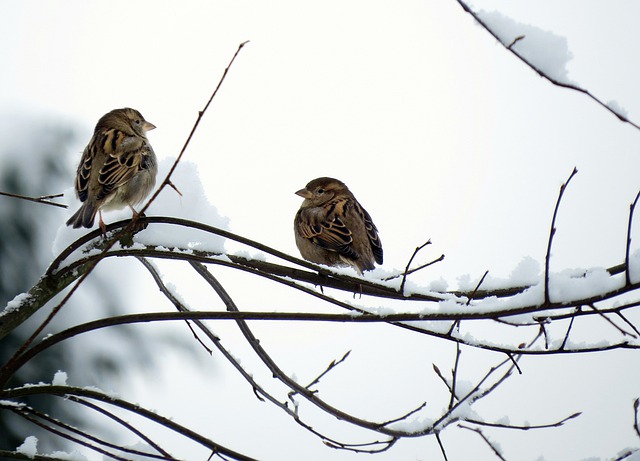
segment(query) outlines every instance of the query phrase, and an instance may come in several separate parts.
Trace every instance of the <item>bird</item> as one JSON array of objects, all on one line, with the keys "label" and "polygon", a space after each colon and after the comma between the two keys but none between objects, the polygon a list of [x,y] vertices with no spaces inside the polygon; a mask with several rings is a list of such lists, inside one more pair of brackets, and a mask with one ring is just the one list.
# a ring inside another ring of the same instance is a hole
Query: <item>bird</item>
[{"label": "bird", "polygon": [[294,220],[294,231],[296,244],[303,258],[311,262],[331,266],[352,266],[359,274],[375,268],[375,263],[383,264],[383,250],[378,231],[369,214],[362,206],[344,183],[334,178],[320,177],[309,182],[306,186],[294,193],[304,198]]},{"label": "bird", "polygon": [[156,156],[145,134],[157,127],[144,119],[139,111],[131,108],[113,109],[101,117],[97,123],[93,134],[81,157],[75,180],[75,192],[82,204],[78,210],[65,224],[74,228],[92,228],[97,214],[99,215],[99,225],[104,236],[106,232],[106,227],[102,218],[102,210],[120,209],[127,206],[133,211],[133,219],[137,219],[138,214],[134,207],[145,199],[154,187],[158,169]]}]

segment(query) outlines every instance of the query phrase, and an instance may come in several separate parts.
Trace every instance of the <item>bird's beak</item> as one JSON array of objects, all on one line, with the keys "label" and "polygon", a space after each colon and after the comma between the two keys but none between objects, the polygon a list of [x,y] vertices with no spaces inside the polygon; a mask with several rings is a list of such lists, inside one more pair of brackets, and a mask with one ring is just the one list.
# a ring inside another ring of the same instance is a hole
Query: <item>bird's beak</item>
[{"label": "bird's beak", "polygon": [[294,193],[306,199],[311,199],[313,196],[313,194],[305,188],[298,191]]},{"label": "bird's beak", "polygon": [[145,121],[143,125],[143,130],[146,132],[152,130],[156,128],[156,126],[149,122]]}]

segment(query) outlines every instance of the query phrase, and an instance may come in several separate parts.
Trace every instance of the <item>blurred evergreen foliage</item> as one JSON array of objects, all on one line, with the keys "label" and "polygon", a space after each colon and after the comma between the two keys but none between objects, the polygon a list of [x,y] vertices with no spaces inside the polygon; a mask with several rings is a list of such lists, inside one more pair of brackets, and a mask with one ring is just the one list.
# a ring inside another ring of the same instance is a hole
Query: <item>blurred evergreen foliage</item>
[{"label": "blurred evergreen foliage", "polygon": [[[74,139],[74,133],[70,128],[34,122],[34,126],[26,127],[25,133],[32,133],[29,137],[21,136],[21,128],[17,129],[11,140],[0,139],[0,191],[35,197],[60,192],[64,184],[71,184],[72,172],[66,170],[67,162],[63,161],[69,154],[69,148]],[[46,268],[51,254],[42,239],[45,233],[43,227],[51,224],[52,218],[65,216],[60,209],[36,203],[2,196],[0,200],[0,309],[17,295],[29,289]],[[26,434],[33,434],[39,438],[41,447],[61,448],[48,433],[9,412],[0,412],[0,449],[13,450],[23,442]],[[68,366],[68,356],[65,352],[66,345],[49,350],[18,371],[10,385],[20,385],[24,383],[50,382],[55,372]],[[0,362],[5,363],[29,335],[36,323],[31,320],[0,341]],[[49,414],[56,414],[56,400],[49,397],[31,399],[27,403]],[[25,138],[20,146],[19,138]]]}]

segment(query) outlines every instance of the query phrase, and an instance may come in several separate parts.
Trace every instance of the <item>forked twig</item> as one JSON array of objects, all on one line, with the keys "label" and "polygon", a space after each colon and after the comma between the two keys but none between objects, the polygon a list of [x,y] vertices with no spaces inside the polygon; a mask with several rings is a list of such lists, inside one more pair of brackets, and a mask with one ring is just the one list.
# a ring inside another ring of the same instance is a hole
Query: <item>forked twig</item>
[{"label": "forked twig", "polygon": [[399,277],[407,275],[407,276],[419,271],[428,267],[444,260],[446,255],[442,254],[437,258],[433,260],[426,263],[420,265],[414,268],[383,278],[381,280],[385,281],[393,280]]},{"label": "forked twig", "polygon": [[622,334],[624,336],[628,336],[633,338],[637,338],[636,334],[630,333],[628,332],[619,326],[614,322],[604,313],[603,313],[592,304],[588,304],[589,307],[594,311],[602,318],[606,321]]},{"label": "forked twig", "polygon": [[322,378],[334,368],[345,361],[350,354],[352,350],[348,350],[339,360],[332,360],[325,370],[321,373],[311,382],[305,387],[309,389],[314,385],[319,383]]},{"label": "forked twig", "polygon": [[483,433],[481,429],[477,428],[470,427],[462,424],[458,424],[458,427],[472,431],[477,433],[485,442],[491,449],[498,458],[503,461],[507,461],[503,456],[500,451],[494,443]]},{"label": "forked twig", "polygon": [[430,239],[418,247],[417,246],[409,259],[409,260],[406,266],[403,274],[401,283],[400,288],[400,293],[404,295],[404,289],[406,281],[406,278],[408,274],[409,268],[413,260],[416,256],[419,251],[428,245],[432,243]]},{"label": "forked twig", "polygon": [[37,197],[33,197],[17,194],[5,192],[0,191],[0,195],[23,200],[30,201],[47,205],[63,208],[68,208],[68,205],[52,201],[51,199],[63,197],[64,194],[56,194]]}]

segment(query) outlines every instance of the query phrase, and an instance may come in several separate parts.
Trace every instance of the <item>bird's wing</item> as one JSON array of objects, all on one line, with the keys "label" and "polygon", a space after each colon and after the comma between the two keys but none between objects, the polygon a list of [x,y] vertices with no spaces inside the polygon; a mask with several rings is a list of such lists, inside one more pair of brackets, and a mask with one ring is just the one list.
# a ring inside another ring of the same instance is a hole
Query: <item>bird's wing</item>
[{"label": "bird's wing", "polygon": [[301,210],[301,219],[297,220],[298,232],[304,237],[310,240],[315,244],[327,250],[336,252],[345,257],[355,259],[360,257],[353,247],[353,242],[352,233],[340,216],[345,216],[345,213],[353,202],[348,197],[332,201],[327,209],[322,209],[323,213],[318,213],[318,208],[308,209]]},{"label": "bird's wing", "polygon": [[146,159],[151,150],[149,145],[144,138],[136,136],[128,135],[116,129],[106,130],[102,139],[102,145],[104,149],[105,158],[104,163],[99,172],[98,181],[100,187],[96,198],[99,200],[110,194],[114,190],[125,184],[135,175],[141,170],[146,168]]},{"label": "bird's wing", "polygon": [[378,232],[377,228],[373,222],[371,217],[367,211],[360,205],[356,201],[356,210],[361,216],[363,220],[365,229],[370,243],[373,255],[376,262],[381,265],[383,262],[383,251],[381,241]]},{"label": "bird's wing", "polygon": [[75,185],[76,191],[81,202],[87,201],[88,193],[88,189],[91,171],[96,152],[93,148],[93,143],[90,143],[83,152],[82,158],[77,171]]}]

